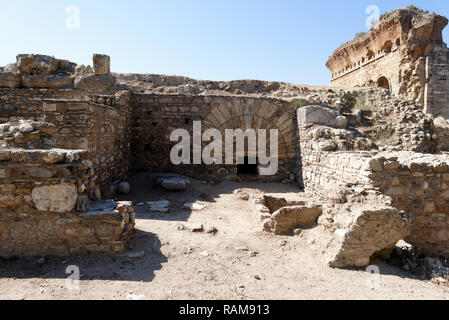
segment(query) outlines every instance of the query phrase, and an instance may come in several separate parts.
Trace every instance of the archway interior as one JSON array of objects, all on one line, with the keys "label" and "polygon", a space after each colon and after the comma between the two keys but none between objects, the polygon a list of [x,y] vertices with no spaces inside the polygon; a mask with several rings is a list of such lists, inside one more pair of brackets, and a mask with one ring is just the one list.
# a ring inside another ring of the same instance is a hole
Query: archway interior
[{"label": "archway interior", "polygon": [[238,175],[258,175],[258,162],[256,157],[256,159],[245,156],[244,159],[244,163],[242,164],[238,164],[238,168],[237,169],[238,171]]},{"label": "archway interior", "polygon": [[383,88],[389,90],[390,90],[390,84],[387,78],[383,76],[384,77],[380,77],[377,82],[378,87]]}]

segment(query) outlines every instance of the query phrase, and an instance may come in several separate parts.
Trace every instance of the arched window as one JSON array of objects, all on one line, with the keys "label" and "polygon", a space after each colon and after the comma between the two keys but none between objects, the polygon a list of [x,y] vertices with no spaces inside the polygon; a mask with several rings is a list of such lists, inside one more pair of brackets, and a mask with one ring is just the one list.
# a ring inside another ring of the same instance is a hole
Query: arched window
[{"label": "arched window", "polygon": [[383,88],[389,90],[391,90],[389,80],[384,76],[380,77],[377,81],[377,85],[379,88]]},{"label": "arched window", "polygon": [[386,53],[390,53],[392,49],[393,43],[389,40],[387,41],[386,41],[383,47],[383,52]]}]

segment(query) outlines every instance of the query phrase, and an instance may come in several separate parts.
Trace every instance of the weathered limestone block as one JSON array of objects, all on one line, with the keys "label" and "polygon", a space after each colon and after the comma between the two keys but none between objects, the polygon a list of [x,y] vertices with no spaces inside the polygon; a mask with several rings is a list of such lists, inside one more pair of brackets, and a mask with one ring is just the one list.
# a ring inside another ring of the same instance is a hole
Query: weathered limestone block
[{"label": "weathered limestone block", "polygon": [[22,79],[20,74],[10,73],[0,73],[0,87],[13,88],[18,88],[22,86]]},{"label": "weathered limestone block", "polygon": [[377,253],[382,253],[391,248],[400,240],[408,236],[410,231],[407,221],[400,216],[398,209],[386,206],[385,207],[369,208],[360,208],[352,212],[349,225],[343,229],[337,229],[334,233],[334,242],[327,254],[329,267],[363,267],[369,265],[371,257]]},{"label": "weathered limestone block", "polygon": [[312,146],[313,150],[322,151],[335,151],[338,149],[338,145],[333,141],[329,140],[325,140],[323,141],[314,141],[312,142]]},{"label": "weathered limestone block", "polygon": [[58,75],[48,75],[42,74],[32,75],[22,74],[22,83],[25,88],[72,88],[73,86],[74,78],[70,76]]},{"label": "weathered limestone block", "polygon": [[111,89],[117,86],[116,80],[113,76],[109,75],[96,75],[87,74],[76,77],[74,83],[75,88],[79,89],[88,90],[104,90]]},{"label": "weathered limestone block", "polygon": [[38,187],[34,188],[32,192],[32,198],[36,206],[39,211],[48,212],[57,212],[61,213],[68,212],[72,211],[75,207],[78,195],[76,186],[72,184],[61,184],[57,185]]},{"label": "weathered limestone block", "polygon": [[339,115],[338,111],[331,110],[331,109],[319,106],[306,106],[298,109],[297,113],[298,121],[298,125],[301,127],[305,127],[312,124],[317,125],[322,125],[332,127],[336,127],[336,119]]},{"label": "weathered limestone block", "polygon": [[322,206],[290,206],[288,207],[284,207],[275,212],[271,215],[270,219],[266,220],[264,224],[264,231],[271,232],[277,235],[289,234],[293,233],[294,229],[308,227],[314,225],[317,221],[319,217],[322,213]]},{"label": "weathered limestone block", "polygon": [[161,186],[165,189],[171,191],[183,191],[187,189],[187,188],[190,184],[190,180],[186,178],[178,178],[174,177],[176,178],[165,178],[160,181]]},{"label": "weathered limestone block", "polygon": [[64,159],[64,155],[62,152],[56,151],[50,151],[43,156],[43,160],[47,163],[50,164],[54,164],[63,160]]},{"label": "weathered limestone block", "polygon": [[23,172],[27,175],[34,178],[51,178],[54,174],[52,171],[45,168],[39,167],[35,167],[27,169]]},{"label": "weathered limestone block", "polygon": [[73,75],[75,72],[77,65],[77,64],[72,62],[68,60],[58,60],[58,73],[69,75]]},{"label": "weathered limestone block", "polygon": [[97,75],[109,75],[110,73],[110,57],[106,55],[98,54],[94,54],[93,57],[93,64],[94,74]]},{"label": "weathered limestone block", "polygon": [[5,150],[0,150],[0,161],[7,161],[11,160],[11,151]]},{"label": "weathered limestone block", "polygon": [[348,119],[344,116],[337,116],[335,120],[335,126],[338,128],[344,129],[346,128],[348,123]]},{"label": "weathered limestone block", "polygon": [[57,70],[59,65],[58,60],[52,57],[43,55],[27,54],[21,54],[17,56],[17,65],[20,73],[31,74],[47,74],[47,75],[55,73]]},{"label": "weathered limestone block", "polygon": [[303,200],[288,200],[284,198],[262,194],[258,192],[252,192],[248,190],[250,194],[248,195],[249,199],[248,201],[250,212],[261,225],[264,231],[279,235],[287,234],[291,234],[295,229],[307,227],[316,224],[318,218],[322,213],[322,207],[315,205],[307,205]]},{"label": "weathered limestone block", "polygon": [[0,195],[0,207],[5,208],[13,208],[18,207],[21,203],[23,199],[22,195],[14,193],[3,193],[3,189],[2,192]]},{"label": "weathered limestone block", "polygon": [[16,63],[13,63],[6,65],[3,69],[4,72],[9,73],[13,73],[15,74],[19,72],[18,67]]},{"label": "weathered limestone block", "polygon": [[200,91],[199,87],[198,85],[186,84],[184,85],[182,85],[178,86],[178,90],[180,94],[187,94],[185,95],[198,94]]},{"label": "weathered limestone block", "polygon": [[92,74],[93,72],[93,70],[91,66],[79,65],[75,68],[75,73],[73,73],[77,76],[85,74]]},{"label": "weathered limestone block", "polygon": [[120,91],[115,93],[115,103],[120,106],[124,106],[128,104],[130,101],[131,96],[130,91],[124,90]]}]

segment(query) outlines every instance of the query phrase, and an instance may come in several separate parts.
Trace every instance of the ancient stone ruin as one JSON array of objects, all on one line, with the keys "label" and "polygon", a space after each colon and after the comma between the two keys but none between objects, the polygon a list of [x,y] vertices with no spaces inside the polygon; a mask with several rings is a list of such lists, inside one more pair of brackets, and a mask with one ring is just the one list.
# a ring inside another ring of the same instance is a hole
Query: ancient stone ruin
[{"label": "ancient stone ruin", "polygon": [[427,113],[449,117],[449,102],[447,92],[449,85],[449,65],[448,56],[449,50],[443,40],[442,31],[449,22],[446,18],[439,15],[422,13],[415,10],[400,9],[382,16],[378,25],[368,34],[363,34],[339,47],[328,60],[326,65],[332,73],[331,85],[342,87],[371,86],[388,89],[394,94],[399,94],[413,101]]},{"label": "ancient stone ruin", "polygon": [[[245,80],[226,82],[203,81],[173,76],[111,73],[109,56],[94,54],[92,68],[47,56],[26,54],[17,56],[17,62],[0,69],[0,255],[68,255],[90,253],[121,253],[134,232],[135,220],[132,203],[105,201],[117,193],[127,194],[130,190],[128,176],[137,172],[175,174],[218,182],[228,180],[244,182],[250,180],[298,184],[298,199],[285,199],[242,189],[235,191],[236,198],[248,201],[248,210],[260,224],[261,230],[279,235],[300,235],[325,254],[330,267],[367,266],[373,256],[388,257],[398,241],[403,239],[427,255],[449,257],[449,154],[449,105],[446,97],[448,68],[446,45],[442,42],[441,31],[448,21],[442,16],[417,13],[406,9],[392,12],[380,20],[379,28],[338,48],[326,64],[332,71],[332,88],[320,88],[276,82]],[[169,140],[173,130],[182,128],[192,133],[194,121],[201,121],[201,130],[216,129],[224,135],[226,129],[278,129],[279,135],[278,172],[270,176],[259,175],[261,163],[248,164],[249,153],[235,154],[235,158],[245,158],[245,164],[190,164],[174,165],[170,160],[170,150],[176,143]],[[188,180],[174,176],[158,182],[169,192],[188,188]]]}]

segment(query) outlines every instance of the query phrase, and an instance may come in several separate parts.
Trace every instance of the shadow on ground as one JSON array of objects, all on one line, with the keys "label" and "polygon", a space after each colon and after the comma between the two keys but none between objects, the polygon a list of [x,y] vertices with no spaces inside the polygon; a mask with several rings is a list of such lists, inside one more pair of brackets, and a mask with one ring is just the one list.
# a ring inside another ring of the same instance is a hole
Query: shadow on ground
[{"label": "shadow on ground", "polygon": [[[80,280],[104,280],[149,282],[153,280],[155,275],[155,271],[162,269],[162,265],[167,262],[167,258],[161,253],[161,242],[155,234],[138,230],[134,238],[129,243],[130,248],[122,255],[118,256],[92,255],[76,257],[48,257],[45,262],[41,261],[39,257],[13,258],[6,260],[0,259],[0,277],[4,278],[27,279],[34,278],[57,279],[67,279],[71,274],[66,272],[68,266],[77,266],[80,271]],[[145,254],[142,258],[129,258],[126,252],[139,252],[144,250]]]},{"label": "shadow on ground", "polygon": [[[133,201],[137,219],[176,221],[188,221],[192,213],[191,209],[183,209],[184,204],[199,202],[206,205],[213,203],[224,194],[231,194],[236,190],[242,188],[250,188],[257,189],[265,193],[274,193],[303,192],[296,185],[290,184],[286,184],[263,182],[240,181],[238,182],[228,181],[216,184],[197,180],[190,178],[191,184],[186,191],[177,192],[167,191],[157,185],[156,180],[162,176],[180,176],[176,175],[140,173],[131,177],[129,181],[131,188],[130,194],[119,196],[116,200],[125,201]],[[170,204],[168,213],[152,212],[146,202],[151,201],[159,201],[161,200],[168,200]]]}]

